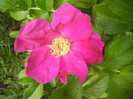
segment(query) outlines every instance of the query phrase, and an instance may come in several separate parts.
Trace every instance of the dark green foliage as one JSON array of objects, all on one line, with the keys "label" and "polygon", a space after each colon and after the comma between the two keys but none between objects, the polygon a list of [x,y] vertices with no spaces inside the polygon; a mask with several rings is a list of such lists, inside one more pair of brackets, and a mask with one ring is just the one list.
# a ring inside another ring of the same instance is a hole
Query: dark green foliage
[{"label": "dark green foliage", "polygon": [[79,77],[78,79],[76,75],[71,75],[73,76],[69,75],[67,84],[60,88],[58,88],[55,90],[54,90],[50,99],[82,99],[82,88],[81,83],[79,79]]}]

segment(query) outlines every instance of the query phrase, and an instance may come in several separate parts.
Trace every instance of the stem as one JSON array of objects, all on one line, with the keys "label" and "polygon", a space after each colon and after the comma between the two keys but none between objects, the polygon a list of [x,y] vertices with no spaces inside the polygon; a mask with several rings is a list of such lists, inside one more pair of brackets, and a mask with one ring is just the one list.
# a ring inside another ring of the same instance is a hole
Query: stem
[{"label": "stem", "polygon": [[[33,8],[29,8],[30,11],[30,9],[35,10],[42,10],[40,8],[32,7]],[[55,11],[56,10],[51,10],[48,12],[54,13]]]},{"label": "stem", "polygon": [[83,84],[82,87],[84,87],[89,84],[98,77],[98,73],[95,73],[92,77]]},{"label": "stem", "polygon": [[120,73],[120,71],[118,70],[112,70],[115,72]]},{"label": "stem", "polygon": [[28,9],[38,10],[42,10],[40,8],[33,7],[31,8]]},{"label": "stem", "polygon": [[95,64],[96,65],[92,65],[94,66],[101,70],[105,69],[104,68],[100,66]]},{"label": "stem", "polygon": [[48,12],[54,13],[55,11],[56,10],[51,10]]}]

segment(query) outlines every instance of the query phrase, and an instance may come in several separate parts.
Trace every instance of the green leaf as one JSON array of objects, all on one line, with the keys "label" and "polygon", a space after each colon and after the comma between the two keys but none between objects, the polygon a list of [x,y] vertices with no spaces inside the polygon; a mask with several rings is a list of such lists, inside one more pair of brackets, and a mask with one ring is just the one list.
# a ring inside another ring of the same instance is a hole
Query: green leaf
[{"label": "green leaf", "polygon": [[62,5],[64,1],[65,0],[54,0],[54,6],[53,4],[54,9],[56,9]]},{"label": "green leaf", "polygon": [[133,65],[129,65],[131,66],[128,66],[120,70],[120,75],[124,76],[122,77],[124,78],[131,83],[133,83]]},{"label": "green leaf", "polygon": [[[28,8],[30,8],[32,4],[32,0],[24,0],[24,1],[26,4]],[[20,1],[21,0],[19,0],[19,1]]]},{"label": "green leaf", "polygon": [[26,18],[27,17],[29,12],[27,10],[23,10],[21,11],[11,11],[10,14],[14,19],[18,21]]},{"label": "green leaf", "polygon": [[133,95],[132,96],[133,89],[133,85],[126,81],[120,74],[112,73],[111,72],[110,77],[111,77],[108,89],[109,94],[111,97],[111,99],[132,99]]},{"label": "green leaf", "polygon": [[100,34],[103,34],[103,31],[97,28],[93,23],[92,21],[91,24],[93,32]]},{"label": "green leaf", "polygon": [[35,19],[42,19],[42,18],[46,20],[46,21],[50,23],[52,18],[51,14],[50,16],[49,13],[45,12],[47,11],[39,10],[31,10],[30,13],[33,17]]},{"label": "green leaf", "polygon": [[48,83],[52,86],[50,87],[56,87],[56,80],[55,79],[52,81]]},{"label": "green leaf", "polygon": [[37,6],[41,8],[43,10],[49,11],[50,10],[53,8],[54,0],[36,0],[36,2]]},{"label": "green leaf", "polygon": [[101,66],[104,66],[104,68],[111,70],[119,69],[125,66],[127,66],[133,64],[133,53],[132,55],[133,51],[133,37],[131,36],[124,36],[122,37],[121,37],[117,39],[110,44],[105,48],[105,54],[103,62],[102,61]]},{"label": "green leaf", "polygon": [[97,0],[67,0],[69,3],[77,7],[82,8],[89,8],[96,4]]},{"label": "green leaf", "polygon": [[36,80],[33,79],[29,77],[25,74],[25,70],[21,70],[23,71],[20,71],[19,76],[19,83],[23,84],[24,85],[32,83],[36,83]]},{"label": "green leaf", "polygon": [[22,8],[25,9],[27,9],[31,7],[31,2],[32,4],[31,0],[12,0]]},{"label": "green leaf", "polygon": [[132,14],[133,10],[133,1],[131,0],[106,0],[106,4],[111,11],[115,14],[119,16],[121,19],[122,20],[127,22],[131,24],[132,24],[133,27],[133,18],[132,20],[133,12]]},{"label": "green leaf", "polygon": [[19,33],[19,31],[11,31],[9,35],[10,35],[10,37],[14,38],[18,38],[17,37]]},{"label": "green leaf", "polygon": [[60,88],[58,88],[54,90],[50,99],[81,99],[82,97],[82,88],[81,83],[79,79],[79,77],[78,79],[76,75],[71,75],[73,76],[69,78],[68,76],[68,78],[69,82],[68,80],[67,84]]},{"label": "green leaf", "polygon": [[16,5],[10,0],[0,0],[0,8],[5,9],[12,9],[16,8]]},{"label": "green leaf", "polygon": [[0,12],[4,13],[6,10],[7,9],[1,9],[0,7]]},{"label": "green leaf", "polygon": [[43,85],[38,83],[37,83],[35,84],[34,84],[29,87],[24,91],[24,95],[23,99],[40,99],[42,95],[43,91]]},{"label": "green leaf", "polygon": [[99,78],[93,83],[92,84],[87,86],[87,87],[84,88],[83,92],[83,96],[89,98],[98,97],[104,93],[107,89],[109,80],[109,76],[107,75],[105,75]]},{"label": "green leaf", "polygon": [[[130,12],[133,10],[133,6],[129,6],[131,5],[129,4],[131,0],[123,1],[125,0],[112,0],[114,1],[108,0],[104,0],[106,1],[102,3],[93,7],[93,17],[94,15],[93,19],[96,27],[108,34],[113,34],[124,33],[129,30],[133,28],[133,24],[132,19],[133,13]],[[132,22],[129,22],[130,21]]]}]

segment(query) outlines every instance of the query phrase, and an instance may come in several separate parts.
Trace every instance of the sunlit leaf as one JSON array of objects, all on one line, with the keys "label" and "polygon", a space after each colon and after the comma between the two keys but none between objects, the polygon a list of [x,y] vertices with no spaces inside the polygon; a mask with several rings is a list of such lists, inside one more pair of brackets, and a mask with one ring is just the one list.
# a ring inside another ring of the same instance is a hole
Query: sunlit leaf
[{"label": "sunlit leaf", "polygon": [[29,87],[24,91],[24,95],[23,99],[40,99],[42,95],[43,91],[43,85],[38,83],[37,83],[35,84],[34,84]]},{"label": "sunlit leaf", "polygon": [[37,82],[33,79],[29,77],[25,74],[25,70],[22,70],[19,74],[19,80],[18,78],[19,82],[20,83],[24,85],[32,83],[36,83]]},{"label": "sunlit leaf", "polygon": [[20,31],[11,31],[9,35],[11,36],[9,37],[16,38],[17,38],[17,36],[19,32]]},{"label": "sunlit leaf", "polygon": [[28,15],[28,11],[27,10],[24,10],[20,11],[11,11],[10,14],[14,19],[19,21],[20,20],[25,19]]}]

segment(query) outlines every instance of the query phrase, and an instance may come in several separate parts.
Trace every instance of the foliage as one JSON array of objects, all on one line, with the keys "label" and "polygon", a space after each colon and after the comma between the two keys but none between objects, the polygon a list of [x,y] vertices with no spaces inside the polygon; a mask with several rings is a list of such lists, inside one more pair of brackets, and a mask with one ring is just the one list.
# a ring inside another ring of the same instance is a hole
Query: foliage
[{"label": "foliage", "polygon": [[[0,0],[0,34],[0,73],[1,77],[0,82],[1,87],[0,90],[0,99],[13,99],[22,98],[22,94],[24,93],[23,98],[26,99],[60,99],[111,99],[133,99],[132,91],[133,93],[133,17],[132,19],[133,13],[133,0]],[[30,52],[16,54],[13,50],[13,43],[18,34],[20,28],[27,22],[34,19],[44,19],[50,23],[52,18],[53,13],[59,6],[63,4],[63,3],[67,3],[71,4],[85,13],[90,15],[92,20],[91,20],[93,31],[99,33],[102,37],[102,39],[105,43],[103,62],[99,64],[91,65],[88,66],[89,70],[88,76],[86,82],[82,85],[79,79],[74,75],[68,75],[68,80],[66,85],[61,84],[58,79],[57,79],[47,84],[43,85],[38,83],[33,79],[25,75],[24,66],[24,61],[28,56]]]}]

